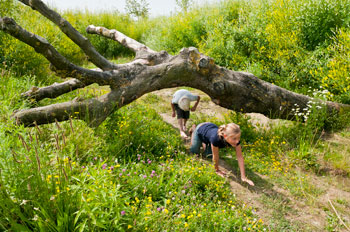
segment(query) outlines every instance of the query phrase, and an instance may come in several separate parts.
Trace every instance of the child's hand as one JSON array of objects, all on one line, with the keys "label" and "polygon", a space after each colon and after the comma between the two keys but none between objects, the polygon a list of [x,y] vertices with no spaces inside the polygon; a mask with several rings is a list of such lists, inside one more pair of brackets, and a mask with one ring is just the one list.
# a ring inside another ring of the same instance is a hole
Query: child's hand
[{"label": "child's hand", "polygon": [[196,107],[192,107],[191,110],[193,113],[196,109]]},{"label": "child's hand", "polygon": [[172,117],[175,117],[175,112],[172,112]]},{"label": "child's hand", "polygon": [[247,183],[252,186],[254,186],[254,183],[250,180],[247,178],[241,178],[242,181]]}]

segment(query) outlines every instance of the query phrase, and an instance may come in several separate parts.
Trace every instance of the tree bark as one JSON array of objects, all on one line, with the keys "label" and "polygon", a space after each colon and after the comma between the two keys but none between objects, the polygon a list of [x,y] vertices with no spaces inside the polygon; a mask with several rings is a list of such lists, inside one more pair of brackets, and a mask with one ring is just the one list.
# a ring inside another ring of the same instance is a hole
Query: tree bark
[{"label": "tree bark", "polygon": [[[18,111],[13,115],[17,122],[26,126],[30,126],[68,120],[71,118],[84,120],[92,126],[97,126],[102,122],[114,111],[135,100],[145,94],[159,89],[183,86],[193,87],[201,90],[210,96],[213,102],[228,109],[244,112],[254,112],[263,114],[271,118],[294,119],[293,108],[307,108],[310,101],[322,103],[310,97],[292,92],[259,79],[250,73],[232,71],[216,65],[213,59],[200,53],[195,47],[184,48],[175,56],[171,56],[165,51],[157,52],[117,31],[91,25],[86,28],[88,33],[100,35],[118,42],[136,53],[135,59],[131,62],[126,64],[113,64],[99,54],[86,38],[77,31],[65,20],[58,14],[50,9],[41,0],[34,0],[28,1],[20,0],[25,4],[33,8],[58,25],[63,32],[77,44],[100,69],[86,69],[71,63],[64,57],[50,44],[46,40],[23,29],[13,19],[6,17],[0,19],[0,29],[33,47],[39,53],[46,57],[54,68],[55,73],[62,77],[70,77],[75,78],[62,83],[40,88],[34,87],[21,96],[38,101],[46,97],[53,98],[78,88],[82,88],[93,83],[110,86],[110,93],[97,98],[78,100]],[[322,102],[329,112],[335,112],[350,111],[350,106],[333,102]]]}]

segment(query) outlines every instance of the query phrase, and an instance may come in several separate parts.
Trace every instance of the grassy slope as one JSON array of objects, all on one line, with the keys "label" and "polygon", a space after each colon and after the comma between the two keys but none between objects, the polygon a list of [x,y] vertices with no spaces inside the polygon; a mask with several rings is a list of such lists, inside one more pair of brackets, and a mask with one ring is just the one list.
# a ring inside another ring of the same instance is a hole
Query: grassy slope
[{"label": "grassy slope", "polygon": [[[196,159],[178,151],[185,151],[176,129],[176,120],[170,117],[170,98],[175,89],[168,89],[148,94],[129,106],[125,107],[113,116],[97,130],[90,130],[83,122],[63,123],[59,126],[55,125],[42,126],[40,133],[33,128],[20,128],[11,124],[9,117],[13,109],[27,107],[27,103],[20,102],[18,93],[30,88],[33,83],[30,77],[15,78],[6,74],[2,77],[1,99],[2,103],[1,136],[3,142],[1,152],[2,180],[8,195],[2,195],[0,213],[12,215],[12,222],[1,216],[1,225],[16,228],[23,224],[36,228],[59,228],[60,224],[78,228],[92,229],[111,228],[116,225],[106,222],[121,223],[121,230],[153,228],[155,231],[167,228],[178,230],[182,228],[208,230],[217,223],[222,230],[240,230],[247,229],[256,230],[269,229],[273,231],[342,231],[349,225],[349,172],[348,148],[349,132],[348,128],[334,134],[324,134],[319,138],[303,136],[307,131],[300,129],[297,124],[278,120],[270,121],[262,117],[251,120],[259,123],[252,124],[242,114],[232,113],[214,105],[205,94],[196,90],[202,97],[199,109],[191,117],[189,124],[205,121],[210,121],[221,124],[232,120],[241,125],[245,159],[248,175],[255,183],[257,187],[249,187],[239,182],[237,166],[234,153],[228,150],[221,152],[221,166],[231,173],[225,181],[215,176],[208,160]],[[103,94],[108,89],[92,86],[71,94],[87,97]],[[157,179],[145,183],[143,176],[150,176],[153,171],[162,173],[163,183],[161,187],[157,186]],[[184,198],[180,193],[188,188],[189,177],[195,187]],[[41,195],[30,190],[32,185],[50,194]],[[124,169],[139,174],[131,177],[123,175]],[[69,95],[57,100],[44,100],[43,104],[69,99]],[[18,138],[19,133],[29,145],[29,151]],[[156,222],[161,219],[166,221],[163,227],[156,227]],[[33,170],[39,169],[41,174],[32,180]],[[121,211],[130,212],[129,217],[120,217]],[[165,163],[170,172],[165,172],[162,167]],[[137,200],[143,203],[135,211]],[[125,178],[124,182],[118,179],[121,173]],[[26,154],[32,162],[26,164]],[[112,198],[119,190],[120,197]],[[11,214],[6,210],[10,207],[14,209]],[[138,161],[138,154],[146,154]],[[66,204],[71,207],[62,208],[61,204]],[[184,180],[175,184],[174,179]],[[104,208],[109,208],[108,213],[104,213]],[[21,188],[22,184],[27,184],[27,188]],[[49,220],[48,226],[42,222]],[[79,217],[66,217],[79,214]],[[152,164],[147,166],[149,159]],[[93,171],[102,169],[107,171]],[[53,207],[53,211],[47,210]],[[17,218],[21,214],[22,219]]]},{"label": "grassy slope", "polygon": [[[244,153],[248,175],[256,183],[255,187],[247,186],[239,182],[239,172],[234,153],[227,151],[221,154],[221,167],[232,172],[227,179],[231,186],[231,190],[240,200],[254,209],[260,217],[264,219],[270,230],[282,231],[343,231],[346,227],[342,225],[341,219],[349,228],[350,202],[349,175],[350,171],[348,158],[349,152],[347,144],[349,140],[349,128],[333,134],[323,135],[319,140],[302,148],[287,144],[280,143],[277,147],[272,145],[279,142],[277,130],[285,130],[281,125],[287,124],[285,121],[275,120],[270,120],[266,122],[266,118],[252,113],[250,121],[254,121],[257,131],[267,127],[272,128],[269,132],[261,132],[261,139],[257,139],[253,144],[244,144]],[[224,122],[228,111],[214,105],[204,93],[197,90],[193,90],[202,96],[203,101],[201,101],[198,111],[192,114],[189,125],[203,121],[215,121],[219,124]],[[177,89],[166,89],[149,94],[142,99],[148,103],[161,114],[166,121],[176,127],[176,121],[170,117],[170,110],[169,103],[172,95]],[[295,154],[299,154],[305,152],[316,160],[317,169],[307,168],[307,157],[297,161]],[[273,159],[263,159],[274,153]],[[259,150],[265,153],[259,155]],[[245,132],[243,127],[243,139]],[[281,150],[278,146],[284,146]],[[263,139],[271,139],[267,141]]]}]

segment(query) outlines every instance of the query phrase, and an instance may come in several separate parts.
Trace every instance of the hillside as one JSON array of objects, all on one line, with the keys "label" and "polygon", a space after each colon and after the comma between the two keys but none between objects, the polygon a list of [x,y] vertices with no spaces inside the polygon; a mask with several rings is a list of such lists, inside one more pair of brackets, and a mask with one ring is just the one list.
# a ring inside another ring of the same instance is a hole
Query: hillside
[{"label": "hillside", "polygon": [[[350,150],[347,145],[350,141],[350,127],[339,132],[322,135],[316,143],[310,147],[310,152],[315,153],[319,165],[318,171],[306,170],[298,165],[292,165],[287,157],[279,157],[282,159],[274,162],[282,162],[286,165],[291,164],[290,169],[282,172],[272,172],[264,174],[258,172],[246,165],[249,175],[254,181],[256,186],[252,187],[240,181],[238,169],[234,153],[221,154],[220,167],[230,174],[225,179],[230,184],[232,193],[244,204],[253,208],[255,213],[263,220],[270,230],[306,231],[348,231],[350,219],[350,187],[349,169],[350,161],[348,157]],[[187,126],[204,119],[223,120],[229,111],[210,102],[206,94],[198,90],[190,90],[200,95],[202,100],[196,112],[193,112]],[[174,128],[178,127],[176,118],[171,117],[170,101],[176,89],[166,89],[154,92],[144,97],[145,102],[153,95],[157,96],[158,101],[151,104],[167,123],[171,124]],[[277,127],[282,124],[291,124],[283,120],[271,120],[260,114],[246,114],[252,124],[257,130],[268,130],[272,127]],[[339,169],[325,158],[339,152],[343,152],[347,157],[345,161],[345,170]],[[246,159],[250,159],[255,154],[243,151]],[[321,152],[316,147],[327,147],[327,149]],[[210,159],[203,159],[204,162],[212,163]],[[188,145],[189,141],[183,141]]]}]

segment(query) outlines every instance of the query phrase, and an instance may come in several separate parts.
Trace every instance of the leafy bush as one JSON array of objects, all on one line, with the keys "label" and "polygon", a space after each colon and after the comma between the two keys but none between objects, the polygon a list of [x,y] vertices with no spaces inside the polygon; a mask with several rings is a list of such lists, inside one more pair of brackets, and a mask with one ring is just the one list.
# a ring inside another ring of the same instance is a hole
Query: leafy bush
[{"label": "leafy bush", "polygon": [[301,37],[303,46],[310,50],[314,50],[316,47],[325,43],[327,46],[331,41],[331,39],[337,29],[350,26],[350,20],[348,12],[350,11],[350,2],[347,0],[341,0],[337,1],[329,0],[305,0],[300,3],[299,7],[299,11],[297,19],[300,26]]}]

